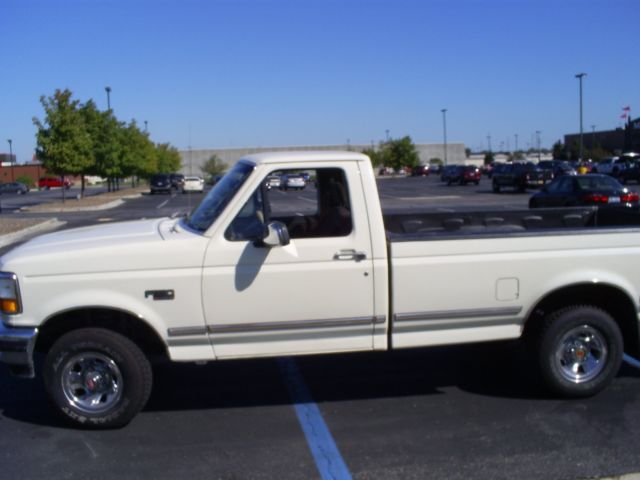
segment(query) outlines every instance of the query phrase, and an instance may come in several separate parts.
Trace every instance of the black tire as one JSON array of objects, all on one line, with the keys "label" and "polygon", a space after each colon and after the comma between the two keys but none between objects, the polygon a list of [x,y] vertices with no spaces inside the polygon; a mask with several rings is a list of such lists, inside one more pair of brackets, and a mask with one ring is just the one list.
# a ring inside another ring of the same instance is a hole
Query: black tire
[{"label": "black tire", "polygon": [[83,328],[66,334],[56,341],[46,357],[44,367],[44,383],[50,399],[58,412],[71,424],[85,428],[96,429],[116,428],[126,425],[145,405],[150,395],[152,384],[152,370],[147,358],[137,345],[127,338],[110,330],[95,328]]},{"label": "black tire", "polygon": [[494,193],[500,193],[500,187],[498,183],[494,181],[492,184],[492,189]]},{"label": "black tire", "polygon": [[543,381],[551,392],[563,397],[578,398],[592,396],[605,388],[610,384],[620,368],[623,352],[623,339],[618,325],[608,313],[596,307],[583,305],[564,308],[549,315],[540,331],[538,339],[538,364]]}]

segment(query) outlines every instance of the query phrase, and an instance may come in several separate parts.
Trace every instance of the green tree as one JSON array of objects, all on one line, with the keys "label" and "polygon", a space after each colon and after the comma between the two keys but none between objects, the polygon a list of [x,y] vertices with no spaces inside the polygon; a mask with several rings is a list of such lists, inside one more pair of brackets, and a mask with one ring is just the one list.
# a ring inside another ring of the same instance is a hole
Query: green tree
[{"label": "green tree", "polygon": [[568,158],[566,149],[563,143],[559,140],[553,144],[552,154],[553,158],[553,159],[560,160],[567,160]]},{"label": "green tree", "polygon": [[210,177],[213,177],[222,173],[227,169],[227,165],[221,160],[217,154],[212,154],[209,158],[200,169],[202,172]]},{"label": "green tree", "polygon": [[398,170],[407,167],[413,168],[419,164],[419,155],[414,144],[409,136],[408,136],[395,140],[390,140],[385,147],[386,152],[384,160],[384,164]]},{"label": "green tree", "polygon": [[164,143],[160,144],[157,144],[155,148],[156,152],[156,158],[157,162],[156,167],[156,172],[166,172],[164,173],[175,172],[181,168],[181,158],[176,148],[171,146],[169,143]]},{"label": "green tree", "polygon": [[[40,100],[45,112],[45,117],[43,121],[33,117],[33,123],[37,127],[36,140],[36,154],[47,170],[60,176],[69,175],[84,175],[93,165],[92,141],[83,116],[80,111],[80,104],[78,100],[72,100],[72,93],[69,89],[61,90],[57,89],[52,97],[41,96]],[[63,201],[65,197],[65,189],[62,189]]]},{"label": "green tree", "polygon": [[120,172],[123,177],[131,177],[134,184],[135,176],[147,176],[154,172],[156,165],[156,153],[153,144],[149,139],[148,136],[139,129],[135,121],[131,121],[126,127],[121,129],[119,133],[122,148],[120,159]]},{"label": "green tree", "polygon": [[121,158],[124,147],[122,134],[123,124],[117,120],[112,111],[102,111],[98,110],[94,102],[91,100],[84,104],[81,110],[84,117],[87,130],[89,132],[92,144],[92,164],[87,173],[104,177],[108,179],[108,190],[111,191],[116,183],[116,179],[122,174],[121,167]]},{"label": "green tree", "polygon": [[494,162],[495,160],[495,158],[492,152],[486,152],[484,156],[484,165],[488,165]]}]

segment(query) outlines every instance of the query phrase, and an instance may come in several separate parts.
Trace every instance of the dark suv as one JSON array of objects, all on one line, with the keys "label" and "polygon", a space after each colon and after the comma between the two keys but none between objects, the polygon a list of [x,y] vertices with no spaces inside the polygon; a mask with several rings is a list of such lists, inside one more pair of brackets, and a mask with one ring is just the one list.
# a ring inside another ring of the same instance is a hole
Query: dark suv
[{"label": "dark suv", "polygon": [[175,173],[173,173],[169,175],[171,184],[171,187],[175,189],[175,190],[179,190],[183,188],[184,182],[184,178],[185,178],[183,174]]},{"label": "dark suv", "polygon": [[499,193],[502,187],[508,187],[513,188],[520,192],[524,192],[528,188],[540,188],[553,178],[551,172],[546,172],[540,169],[532,162],[526,163],[520,163],[502,164],[494,167],[492,175],[492,188],[494,193]]},{"label": "dark suv", "polygon": [[156,174],[151,177],[150,182],[150,193],[152,194],[165,192],[167,193],[171,193],[172,185],[171,180],[169,174]]}]

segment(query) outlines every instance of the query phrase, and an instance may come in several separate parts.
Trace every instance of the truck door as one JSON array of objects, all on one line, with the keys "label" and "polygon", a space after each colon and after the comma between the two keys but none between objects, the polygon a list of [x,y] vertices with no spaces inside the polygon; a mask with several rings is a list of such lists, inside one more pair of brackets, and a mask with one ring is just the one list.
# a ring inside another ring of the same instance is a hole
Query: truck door
[{"label": "truck door", "polygon": [[[363,350],[372,350],[374,323],[374,296],[371,242],[364,196],[359,184],[358,164],[354,163],[328,165],[308,171],[304,167],[269,171],[259,179],[259,183],[247,198],[243,198],[228,222],[214,234],[206,255],[203,273],[203,303],[208,332],[217,358]],[[266,223],[273,221],[284,222],[290,235],[290,242],[287,246],[265,247],[256,242]]]}]

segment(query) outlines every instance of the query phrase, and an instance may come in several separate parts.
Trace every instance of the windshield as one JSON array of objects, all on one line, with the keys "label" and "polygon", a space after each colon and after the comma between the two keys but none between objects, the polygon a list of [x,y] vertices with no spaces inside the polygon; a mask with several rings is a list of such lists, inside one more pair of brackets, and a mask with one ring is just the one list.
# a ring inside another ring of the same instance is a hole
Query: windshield
[{"label": "windshield", "polygon": [[201,203],[185,221],[187,226],[197,231],[204,232],[212,225],[240,188],[254,169],[254,165],[249,163],[239,162],[217,183]]}]

